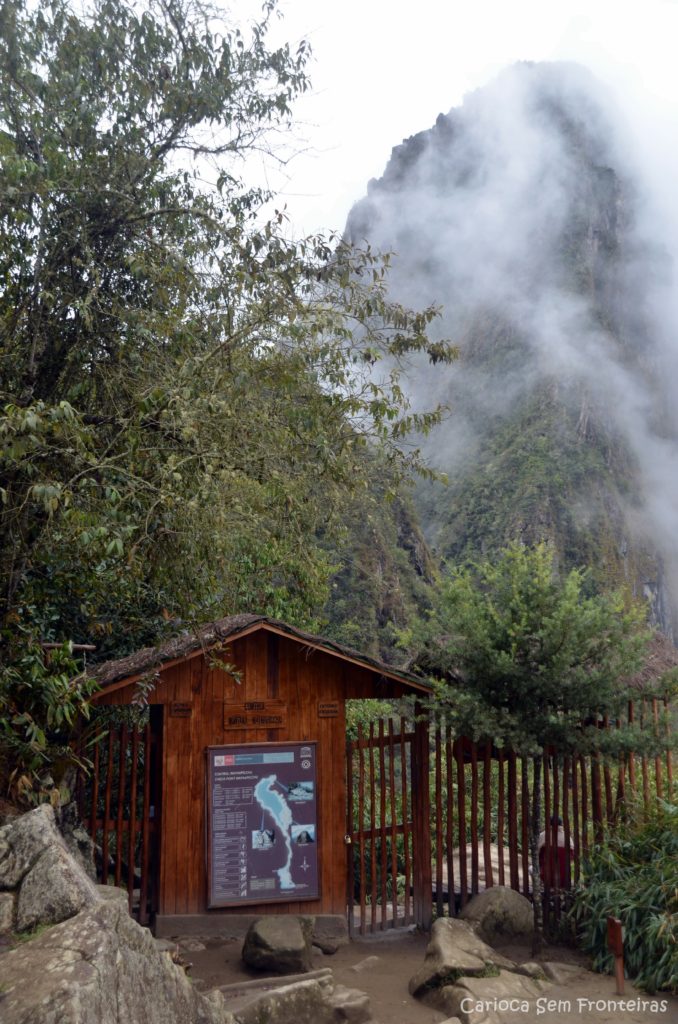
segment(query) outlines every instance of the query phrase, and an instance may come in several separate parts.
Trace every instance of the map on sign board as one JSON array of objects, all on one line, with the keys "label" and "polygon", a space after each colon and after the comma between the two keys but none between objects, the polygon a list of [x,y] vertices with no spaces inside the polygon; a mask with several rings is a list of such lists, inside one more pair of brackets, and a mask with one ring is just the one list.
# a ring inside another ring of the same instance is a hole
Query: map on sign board
[{"label": "map on sign board", "polygon": [[287,900],[316,899],[319,895],[317,832],[316,747],[315,742],[256,744],[208,748],[208,819],[209,907]]}]

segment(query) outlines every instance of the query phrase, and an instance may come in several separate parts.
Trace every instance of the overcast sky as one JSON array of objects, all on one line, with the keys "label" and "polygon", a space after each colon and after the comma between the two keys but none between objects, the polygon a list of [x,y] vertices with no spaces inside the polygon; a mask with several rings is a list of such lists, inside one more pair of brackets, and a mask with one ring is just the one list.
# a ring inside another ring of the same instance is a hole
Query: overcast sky
[{"label": "overcast sky", "polygon": [[[659,120],[664,128],[645,133],[658,146],[675,134],[678,123],[678,73],[676,69],[676,42],[678,38],[678,0],[446,0],[280,0],[283,17],[273,36],[294,43],[306,37],[313,47],[312,92],[298,104],[297,154],[280,177],[268,171],[270,183],[282,192],[296,233],[343,227],[351,204],[364,194],[369,178],[381,176],[392,147],[407,137],[432,125],[438,114],[460,104],[465,93],[485,84],[504,66],[518,60],[577,60],[587,65],[616,91],[619,103],[638,126],[641,142],[648,119]],[[243,21],[255,17],[260,8],[259,0],[231,0],[231,10]]]}]

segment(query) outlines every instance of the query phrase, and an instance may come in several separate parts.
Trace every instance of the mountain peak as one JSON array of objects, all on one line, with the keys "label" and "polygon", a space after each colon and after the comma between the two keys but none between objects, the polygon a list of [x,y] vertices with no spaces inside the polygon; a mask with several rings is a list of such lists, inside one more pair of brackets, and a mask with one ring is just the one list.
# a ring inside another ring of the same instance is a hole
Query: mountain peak
[{"label": "mountain peak", "polygon": [[600,82],[583,66],[561,62],[513,64],[434,123],[394,148],[384,173],[350,212],[346,234],[394,252],[392,288],[396,298],[411,305],[443,304],[442,334],[459,342],[460,363],[442,372],[419,363],[408,375],[413,404],[438,399],[451,407],[450,419],[431,441],[431,459],[453,477],[450,489],[424,489],[419,498],[429,536],[444,557],[454,560],[480,555],[513,539],[553,540],[565,564],[591,565],[600,587],[615,582],[651,599],[657,621],[670,632],[678,588],[678,546],[666,524],[675,520],[678,497],[664,487],[662,475],[678,467],[678,429],[667,384],[666,352],[646,296],[668,267],[640,221],[636,196],[645,185],[634,177],[623,120]]}]

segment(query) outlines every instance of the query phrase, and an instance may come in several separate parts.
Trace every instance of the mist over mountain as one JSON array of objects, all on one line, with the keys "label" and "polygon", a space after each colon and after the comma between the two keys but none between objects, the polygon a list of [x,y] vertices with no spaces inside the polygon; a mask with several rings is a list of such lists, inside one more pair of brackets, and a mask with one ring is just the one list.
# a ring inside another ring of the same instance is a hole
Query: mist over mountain
[{"label": "mist over mountain", "polygon": [[678,603],[678,416],[675,399],[678,360],[678,315],[674,293],[673,238],[639,158],[632,132],[603,86],[585,68],[568,64],[520,64],[509,68],[427,129],[395,148],[382,178],[370,181],[367,196],[352,208],[346,231],[350,238],[393,251],[392,289],[396,298],[416,307],[434,301],[444,306],[439,333],[457,341],[461,359],[449,368],[416,365],[407,378],[414,405],[429,406],[434,399],[450,406],[450,417],[431,439],[430,459],[450,476],[449,487],[420,485],[416,497],[430,544],[451,563],[496,550],[512,539],[553,541],[564,565],[591,565],[598,585],[623,584],[650,601],[654,620],[671,636],[675,632]]}]

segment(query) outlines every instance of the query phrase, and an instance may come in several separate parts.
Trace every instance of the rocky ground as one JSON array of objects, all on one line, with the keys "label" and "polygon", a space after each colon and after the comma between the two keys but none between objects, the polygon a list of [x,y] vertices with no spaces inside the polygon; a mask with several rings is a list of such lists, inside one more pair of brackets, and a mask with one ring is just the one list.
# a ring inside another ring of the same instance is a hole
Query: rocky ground
[{"label": "rocky ground", "polygon": [[0,828],[0,1019],[7,1024],[262,1024],[439,1024],[522,1024],[543,1019],[560,1024],[654,1024],[678,1024],[678,998],[648,997],[629,986],[624,998],[615,997],[613,979],[589,973],[583,960],[567,949],[550,949],[538,963],[532,961],[526,937],[532,928],[530,903],[509,888],[494,887],[474,898],[461,913],[467,920],[442,918],[434,922],[430,939],[413,931],[395,930],[347,942],[344,919],[337,918],[335,932],[318,918],[265,915],[251,922],[246,939],[186,937],[155,939],[128,916],[126,892],[94,884],[88,874],[91,858],[84,856],[76,836],[59,832],[52,809],[44,805]]},{"label": "rocky ground", "polygon": [[[449,1019],[448,1015],[413,998],[408,991],[409,981],[422,965],[428,942],[428,938],[410,931],[399,930],[355,940],[332,955],[314,954],[315,967],[331,967],[336,982],[349,988],[356,988],[368,993],[374,1020],[380,1024],[436,1024]],[[624,998],[616,996],[614,979],[587,971],[585,959],[566,947],[548,947],[545,959],[565,966],[560,983],[552,982],[542,993],[543,1003],[532,1002],[528,1011],[521,1007],[515,1012],[497,1012],[496,1019],[502,1024],[526,1024],[541,1021],[560,1024],[678,1024],[678,997],[651,997],[636,990],[628,982]],[[182,948],[184,955],[192,964],[190,974],[198,986],[209,988],[258,977],[243,964],[241,957],[242,940],[197,939],[191,937]],[[501,953],[520,964],[531,959],[529,945],[512,943],[501,947]],[[638,1009],[622,1005],[636,999],[650,1002],[654,998],[666,1000],[666,1008],[653,1012],[651,1008]]]}]

